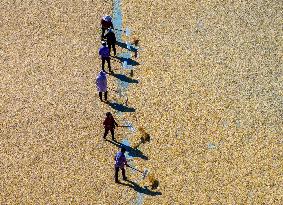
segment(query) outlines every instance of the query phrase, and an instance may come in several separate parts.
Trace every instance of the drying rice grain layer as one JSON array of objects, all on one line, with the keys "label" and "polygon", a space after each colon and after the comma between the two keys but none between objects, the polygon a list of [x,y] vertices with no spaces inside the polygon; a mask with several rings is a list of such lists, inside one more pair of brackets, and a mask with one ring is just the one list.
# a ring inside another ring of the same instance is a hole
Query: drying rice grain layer
[{"label": "drying rice grain layer", "polygon": [[[156,196],[144,195],[143,204],[282,204],[282,198],[282,127],[283,105],[282,90],[282,17],[283,6],[281,1],[218,1],[148,0],[144,1],[122,0],[123,25],[131,28],[140,40],[140,56],[137,60],[140,64],[135,69],[133,78],[138,80],[139,84],[131,84],[127,90],[128,106],[137,109],[132,113],[126,113],[122,116],[115,116],[120,125],[126,120],[132,122],[136,128],[143,127],[150,136],[150,142],[139,145],[140,149],[150,160],[134,159],[135,167],[141,170],[148,168],[160,184],[157,191],[163,194]],[[7,1],[0,2],[0,94],[0,159],[0,204],[130,204],[136,200],[136,190],[127,186],[120,186],[114,183],[113,158],[118,148],[112,144],[102,140],[102,122],[106,111],[115,111],[99,100],[94,81],[100,67],[98,52],[100,40],[100,19],[102,15],[112,13],[112,1]],[[131,144],[138,143],[140,136],[133,134],[125,128],[117,128],[117,140],[128,138]],[[110,89],[117,89],[116,77],[109,75],[108,80]],[[110,91],[108,99],[122,101],[116,93]],[[138,180],[141,176],[126,170],[130,179]],[[113,62],[114,72],[121,73],[121,64]],[[118,52],[124,51],[119,47]]]}]

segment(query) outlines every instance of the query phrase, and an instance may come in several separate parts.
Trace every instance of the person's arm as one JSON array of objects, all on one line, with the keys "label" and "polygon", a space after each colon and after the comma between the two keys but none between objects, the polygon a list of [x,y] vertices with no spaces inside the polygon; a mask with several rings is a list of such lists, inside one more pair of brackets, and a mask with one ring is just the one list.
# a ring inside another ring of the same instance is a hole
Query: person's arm
[{"label": "person's arm", "polygon": [[118,126],[118,125],[114,118],[113,119],[114,123],[117,128]]},{"label": "person's arm", "polygon": [[103,29],[105,22],[102,18],[101,20],[101,26]]},{"label": "person's arm", "polygon": [[123,160],[124,165],[127,165],[127,161],[125,156],[124,155]]}]

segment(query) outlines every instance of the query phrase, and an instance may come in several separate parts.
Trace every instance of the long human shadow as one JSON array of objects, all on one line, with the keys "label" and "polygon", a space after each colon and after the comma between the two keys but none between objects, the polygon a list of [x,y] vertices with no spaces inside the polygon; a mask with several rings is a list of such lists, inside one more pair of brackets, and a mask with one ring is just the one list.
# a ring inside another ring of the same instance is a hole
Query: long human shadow
[{"label": "long human shadow", "polygon": [[118,74],[112,73],[111,75],[117,78],[122,81],[129,83],[138,83],[139,81],[135,79],[130,78],[127,76],[122,74]]},{"label": "long human shadow", "polygon": [[147,186],[143,187],[140,186],[136,183],[132,181],[128,180],[127,181],[131,184],[128,184],[120,182],[120,184],[130,187],[136,191],[137,192],[148,195],[153,196],[162,195],[162,193],[160,192],[155,192],[148,189]]},{"label": "long human shadow", "polygon": [[135,66],[140,65],[138,62],[132,59],[123,57],[115,56],[111,59],[116,59],[121,62],[122,62],[122,63],[126,61],[127,63],[127,65]]},{"label": "long human shadow", "polygon": [[129,107],[122,104],[121,104],[114,102],[108,102],[108,105],[112,108],[118,111],[123,112],[135,112],[135,108]]},{"label": "long human shadow", "polygon": [[136,52],[138,49],[137,49],[132,46],[130,46],[130,49],[128,48],[126,43],[124,42],[117,41],[116,44],[117,45],[122,48],[126,49],[132,52]]},{"label": "long human shadow", "polygon": [[105,140],[120,148],[125,148],[128,153],[128,155],[132,157],[136,157],[146,160],[148,160],[148,157],[143,154],[140,150],[136,149],[134,149],[131,147],[116,141],[112,141],[107,139]]}]

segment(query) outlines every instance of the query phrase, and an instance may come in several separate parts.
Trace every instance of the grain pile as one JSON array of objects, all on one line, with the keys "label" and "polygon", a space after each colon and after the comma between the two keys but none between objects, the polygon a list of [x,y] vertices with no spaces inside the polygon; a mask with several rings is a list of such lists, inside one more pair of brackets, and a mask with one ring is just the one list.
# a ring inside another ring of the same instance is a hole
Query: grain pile
[{"label": "grain pile", "polygon": [[144,164],[159,178],[162,195],[157,197],[147,197],[147,204],[282,204],[283,190],[279,187],[282,182],[282,102],[282,76],[283,72],[282,61],[282,12],[283,6],[281,1],[148,1],[141,3],[131,0],[124,1],[123,10],[127,12],[124,23],[131,26],[140,40],[141,47],[145,50],[140,52],[140,61],[144,63],[137,68],[136,74],[141,82],[135,89],[130,89],[128,95],[133,97],[129,101],[135,100],[136,113],[141,125],[147,129],[151,136],[151,144],[142,148],[150,159]]},{"label": "grain pile", "polygon": [[[143,127],[150,136],[150,142],[141,145],[141,150],[150,160],[134,159],[137,169],[148,168],[152,174],[150,181],[158,181],[157,191],[163,195],[152,196],[144,194],[143,204],[280,204],[282,198],[282,109],[282,1],[210,1],[156,0],[144,1],[122,0],[123,25],[130,27],[139,40],[140,57],[136,60],[142,64],[136,67],[133,78],[139,80],[139,84],[131,84],[128,89],[128,106],[136,109],[135,113],[126,113],[122,116],[115,116],[120,125],[126,120],[134,123],[135,128]],[[112,12],[112,1],[7,1],[0,2],[0,74],[1,78],[0,89],[0,159],[0,204],[129,204],[136,200],[138,188],[134,185],[119,186],[114,184],[113,157],[118,148],[114,145],[101,139],[103,133],[101,123],[107,111],[115,112],[108,105],[100,102],[93,82],[101,64],[97,52],[100,40],[99,24],[101,16]],[[127,136],[133,137],[132,143],[138,142],[140,135],[133,135],[127,128],[118,128],[116,139],[121,140]],[[110,75],[108,79],[110,89],[117,90],[116,77]],[[113,90],[108,98],[124,102]],[[120,73],[121,66],[116,60],[113,64],[114,72]],[[129,179],[138,180],[140,176],[127,170]]]}]

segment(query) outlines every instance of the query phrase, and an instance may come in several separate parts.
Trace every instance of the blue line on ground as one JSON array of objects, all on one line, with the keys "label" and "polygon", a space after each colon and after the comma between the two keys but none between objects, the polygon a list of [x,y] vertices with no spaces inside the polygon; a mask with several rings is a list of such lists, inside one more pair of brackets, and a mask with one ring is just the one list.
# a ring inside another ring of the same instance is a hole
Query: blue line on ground
[{"label": "blue line on ground", "polygon": [[119,111],[115,111],[115,112],[118,116],[122,116],[123,114],[123,112]]},{"label": "blue line on ground", "polygon": [[[121,41],[122,37],[122,15],[121,4],[121,0],[114,0],[113,9],[113,25],[115,29],[115,33],[117,41]],[[118,87],[118,93],[120,98],[125,96],[124,91],[128,86],[125,84],[119,79],[117,79]],[[118,113],[121,115],[123,115],[123,113]],[[117,55],[120,56],[120,55],[121,54]]]},{"label": "blue line on ground", "polygon": [[210,149],[214,149],[218,146],[212,143],[208,143],[208,148]]},{"label": "blue line on ground", "polygon": [[131,57],[132,57],[130,52],[124,52],[118,55],[118,57],[120,57],[124,59],[123,63],[122,64],[123,68],[126,69],[132,69],[133,67],[132,65],[128,65],[130,64],[128,63]]},{"label": "blue line on ground", "polygon": [[125,81],[121,81],[121,79],[118,83],[120,84],[118,85],[122,88],[122,92],[123,91],[127,90],[129,83]]},{"label": "blue line on ground", "polygon": [[130,50],[131,50],[131,44],[128,42],[126,42],[127,49]]},{"label": "blue line on ground", "polygon": [[121,4],[121,0],[114,0],[113,17],[113,25],[115,29],[115,33],[117,41],[121,41],[122,39],[122,15]]},{"label": "blue line on ground", "polygon": [[125,32],[126,36],[130,36],[131,34],[131,32],[129,28],[127,27],[125,30]]},{"label": "blue line on ground", "polygon": [[132,132],[136,132],[136,129],[134,128],[132,123],[128,121],[124,121],[126,127],[127,125],[128,127],[128,129]]},{"label": "blue line on ground", "polygon": [[143,193],[139,193],[139,191],[137,194],[137,198],[136,205],[142,205],[143,203],[144,194]]},{"label": "blue line on ground", "polygon": [[[122,41],[122,15],[121,4],[121,0],[114,0],[113,11],[113,25],[115,29],[116,40],[120,42]],[[121,82],[121,80],[118,80],[118,88],[120,97],[123,95],[122,92],[125,88],[126,90],[128,86],[128,84]],[[137,200],[135,204],[140,205],[144,204],[143,203],[144,194],[142,193],[138,193]],[[128,140],[126,139],[124,139],[120,142],[125,145],[130,146],[130,144]],[[127,64],[127,60],[123,62],[123,68],[125,69],[130,67]],[[130,34],[130,30],[127,28],[125,29],[126,36],[129,36]],[[126,59],[132,58],[131,57],[131,53],[128,52],[126,55]],[[128,152],[125,153],[127,159],[132,159],[133,157],[128,155]],[[129,165],[135,168],[135,166],[133,162],[131,161],[130,160]],[[131,124],[131,131],[135,131]],[[119,115],[123,115],[123,113],[122,112],[118,112]],[[132,172],[135,173],[136,171],[132,169]],[[129,45],[127,42],[127,47],[129,47]]]},{"label": "blue line on ground", "polygon": [[125,52],[118,54],[118,57],[124,58],[128,59],[131,58],[131,53],[129,52]]}]

